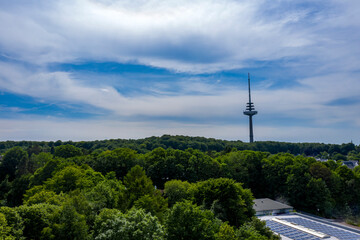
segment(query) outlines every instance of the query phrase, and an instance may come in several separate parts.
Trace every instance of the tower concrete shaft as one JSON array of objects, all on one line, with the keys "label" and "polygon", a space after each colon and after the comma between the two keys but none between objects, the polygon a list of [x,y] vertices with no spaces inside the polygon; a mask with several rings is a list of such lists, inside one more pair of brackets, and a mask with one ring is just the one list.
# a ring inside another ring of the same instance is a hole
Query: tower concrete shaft
[{"label": "tower concrete shaft", "polygon": [[253,136],[253,126],[252,117],[257,114],[257,110],[256,112],[255,109],[254,105],[251,101],[250,81],[250,75],[248,72],[248,84],[249,98],[249,102],[248,102],[246,107],[246,111],[243,112],[243,114],[249,116],[249,127],[250,143],[252,143],[254,141]]}]

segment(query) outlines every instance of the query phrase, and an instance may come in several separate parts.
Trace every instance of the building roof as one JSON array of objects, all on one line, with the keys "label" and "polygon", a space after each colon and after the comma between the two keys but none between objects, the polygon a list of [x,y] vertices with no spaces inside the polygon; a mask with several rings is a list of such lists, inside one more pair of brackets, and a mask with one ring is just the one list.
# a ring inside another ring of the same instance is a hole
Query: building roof
[{"label": "building roof", "polygon": [[269,215],[260,217],[258,218],[265,221],[267,226],[274,232],[281,235],[281,239],[284,240],[298,239],[317,240],[323,239],[330,240],[350,240],[360,239],[360,231],[351,227],[340,224],[331,220],[297,213],[292,214],[286,214],[278,216],[269,216]]},{"label": "building roof", "polygon": [[256,212],[261,211],[277,210],[284,209],[290,209],[294,208],[290,206],[276,201],[272,200],[268,198],[263,198],[261,199],[256,199],[255,198],[253,207]]},{"label": "building roof", "polygon": [[358,166],[358,162],[356,161],[344,161],[343,160],[342,165],[345,165],[351,169],[356,168],[354,167]]}]

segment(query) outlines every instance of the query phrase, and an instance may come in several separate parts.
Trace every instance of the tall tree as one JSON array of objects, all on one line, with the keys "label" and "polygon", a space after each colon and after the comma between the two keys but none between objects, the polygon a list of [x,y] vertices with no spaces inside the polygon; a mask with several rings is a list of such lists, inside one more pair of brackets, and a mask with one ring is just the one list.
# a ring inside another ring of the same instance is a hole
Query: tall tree
[{"label": "tall tree", "polygon": [[156,217],[155,217],[141,209],[132,208],[128,213],[124,214],[119,211],[114,210],[110,209],[106,209],[102,210],[95,220],[94,235],[95,240],[119,239],[130,240],[137,240],[141,239],[146,240],[161,240],[165,239],[165,230]]},{"label": "tall tree", "polygon": [[235,182],[235,180],[224,178],[219,178],[217,179],[211,179],[196,183],[190,190],[194,201],[198,206],[203,205],[207,209],[211,209],[215,214],[215,216],[224,221],[228,221],[230,225],[239,226],[253,217],[255,213],[253,209],[253,197],[250,190],[242,188],[241,184]]},{"label": "tall tree", "polygon": [[137,165],[131,169],[126,175],[124,178],[124,184],[126,188],[126,192],[128,200],[129,206],[130,208],[133,204],[133,203],[141,197],[145,195],[153,195],[155,190],[152,182],[150,178],[146,176],[146,174],[143,168],[138,165]]},{"label": "tall tree", "polygon": [[28,156],[27,152],[20,147],[14,147],[6,152],[3,158],[2,162],[0,166],[0,181],[4,180],[7,175],[9,176],[9,180],[11,181],[17,176],[24,174],[28,172]]},{"label": "tall tree", "polygon": [[54,157],[55,156],[63,158],[68,158],[78,156],[84,155],[83,154],[81,150],[81,149],[69,144],[65,144],[67,145],[63,145],[55,147]]},{"label": "tall tree", "polygon": [[111,171],[115,172],[118,178],[122,179],[131,168],[136,165],[137,155],[136,151],[132,150],[128,148],[118,148],[111,151],[104,151],[94,158],[90,164],[95,170],[100,172],[105,175],[107,173]]},{"label": "tall tree", "polygon": [[47,227],[42,231],[42,235],[43,239],[69,240],[77,239],[78,240],[84,240],[88,239],[88,227],[85,220],[85,216],[78,213],[73,205],[69,204],[70,203],[65,203],[54,215],[51,223],[49,227]]},{"label": "tall tree", "polygon": [[0,215],[0,239],[7,240],[15,240],[15,237],[14,237],[10,235],[11,229],[12,228],[8,226],[7,221],[5,217],[1,212]]},{"label": "tall tree", "polygon": [[168,200],[169,205],[172,206],[177,202],[179,202],[186,199],[189,199],[189,190],[191,186],[191,184],[186,181],[176,180],[172,180],[165,183],[164,193]]},{"label": "tall tree", "polygon": [[215,218],[213,213],[208,210],[202,210],[197,206],[188,201],[183,202],[179,202],[174,205],[167,216],[166,225],[168,232],[168,239],[196,240],[200,239],[205,240],[211,240],[215,239],[215,235],[219,230],[220,224],[221,226],[221,221]]}]

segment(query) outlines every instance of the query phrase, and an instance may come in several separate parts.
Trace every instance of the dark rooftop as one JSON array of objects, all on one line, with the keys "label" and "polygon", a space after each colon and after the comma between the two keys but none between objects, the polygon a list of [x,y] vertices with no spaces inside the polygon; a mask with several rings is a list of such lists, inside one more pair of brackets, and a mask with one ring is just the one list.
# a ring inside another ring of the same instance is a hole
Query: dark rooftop
[{"label": "dark rooftop", "polygon": [[259,211],[276,210],[285,209],[290,209],[294,208],[290,206],[276,201],[272,200],[268,198],[264,198],[260,199],[256,199],[254,200],[254,204],[253,206],[254,210],[258,212]]}]

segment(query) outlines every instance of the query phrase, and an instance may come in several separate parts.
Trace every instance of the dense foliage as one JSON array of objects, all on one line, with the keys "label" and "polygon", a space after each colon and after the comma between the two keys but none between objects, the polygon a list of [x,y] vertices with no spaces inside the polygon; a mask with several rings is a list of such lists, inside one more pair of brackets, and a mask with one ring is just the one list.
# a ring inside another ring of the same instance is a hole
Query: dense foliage
[{"label": "dense foliage", "polygon": [[50,152],[54,154],[56,146],[71,145],[81,149],[85,153],[89,153],[97,150],[100,152],[107,150],[113,150],[117,148],[129,148],[134,150],[139,153],[146,153],[160,147],[165,149],[170,148],[181,150],[185,150],[190,148],[210,153],[223,151],[228,152],[234,148],[238,150],[248,150],[268,152],[274,154],[281,152],[287,152],[295,155],[304,154],[307,156],[317,156],[325,158],[335,158],[335,160],[344,160],[344,156],[348,155],[351,159],[360,160],[360,146],[356,146],[352,143],[336,144],[312,143],[294,143],[267,141],[250,143],[246,143],[241,141],[231,141],[200,137],[178,136],[164,135],[160,137],[152,137],[141,139],[115,139],[107,140],[85,141],[74,142],[70,141],[63,142],[59,140],[55,142],[51,141],[50,142],[22,141],[6,141],[0,142],[0,153],[4,153],[9,149],[18,146],[26,149],[30,156],[33,153],[37,154],[41,152]]},{"label": "dense foliage", "polygon": [[[221,141],[212,139],[164,136],[160,138],[152,138],[140,140],[117,140],[71,143],[9,142],[1,143],[0,147],[7,150],[0,158],[0,239],[212,239],[216,240],[229,239],[278,239],[261,221],[254,217],[252,206],[254,198],[268,197],[285,202],[300,210],[327,217],[348,218],[355,222],[360,213],[360,166],[352,170],[342,164],[342,160],[348,159],[356,160],[359,156],[359,148],[352,144],[335,145],[311,144],[313,151],[321,149],[320,157],[325,158],[335,156],[334,160],[318,161],[311,157],[286,153],[274,153],[274,149],[267,152],[262,151],[244,150],[241,146],[255,149],[260,146],[270,148],[277,143],[258,143],[251,145],[238,142]],[[277,148],[282,150],[282,146],[290,152],[289,147],[302,145],[278,143]],[[127,147],[113,148],[118,145]],[[330,148],[336,149],[332,154]]]}]

